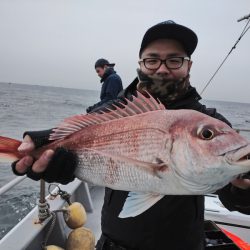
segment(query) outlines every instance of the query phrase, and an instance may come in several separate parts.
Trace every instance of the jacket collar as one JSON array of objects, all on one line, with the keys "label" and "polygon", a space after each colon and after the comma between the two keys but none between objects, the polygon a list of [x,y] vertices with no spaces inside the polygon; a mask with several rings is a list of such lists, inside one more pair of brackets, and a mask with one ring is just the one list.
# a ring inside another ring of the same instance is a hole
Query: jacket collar
[{"label": "jacket collar", "polygon": [[111,67],[110,67],[106,69],[104,74],[100,81],[100,82],[104,82],[110,75],[116,73],[116,71]]}]

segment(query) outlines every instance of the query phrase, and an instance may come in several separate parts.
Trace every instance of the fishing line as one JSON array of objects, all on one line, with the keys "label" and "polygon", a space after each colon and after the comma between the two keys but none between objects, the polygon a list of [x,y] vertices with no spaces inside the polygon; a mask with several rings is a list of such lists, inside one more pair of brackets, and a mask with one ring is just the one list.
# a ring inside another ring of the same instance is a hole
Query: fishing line
[{"label": "fishing line", "polygon": [[223,60],[221,64],[219,66],[215,72],[206,84],[202,91],[201,91],[200,95],[202,95],[215,76],[220,69],[227,59],[232,52],[234,50],[241,39],[246,33],[249,29],[250,28],[250,24],[248,27],[249,21],[250,23],[250,19],[248,16],[248,20],[242,32],[237,40],[227,55]]}]

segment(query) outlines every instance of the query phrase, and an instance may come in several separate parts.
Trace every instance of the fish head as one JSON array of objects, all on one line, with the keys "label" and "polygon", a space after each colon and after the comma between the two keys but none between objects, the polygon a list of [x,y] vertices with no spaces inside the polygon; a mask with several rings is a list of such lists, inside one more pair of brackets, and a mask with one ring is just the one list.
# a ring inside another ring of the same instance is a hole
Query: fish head
[{"label": "fish head", "polygon": [[179,119],[176,119],[171,126],[169,132],[172,138],[170,166],[174,174],[181,184],[183,185],[193,193],[199,193],[203,194],[207,192],[213,192],[226,185],[240,174],[250,171],[250,146],[249,142],[228,125],[221,121],[196,111],[181,110],[180,113]]}]

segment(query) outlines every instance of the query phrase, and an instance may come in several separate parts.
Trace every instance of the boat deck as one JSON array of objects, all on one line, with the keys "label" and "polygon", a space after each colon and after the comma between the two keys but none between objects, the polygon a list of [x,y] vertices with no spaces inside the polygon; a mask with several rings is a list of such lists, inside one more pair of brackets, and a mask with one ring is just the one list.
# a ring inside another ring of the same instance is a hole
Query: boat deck
[{"label": "boat deck", "polygon": [[[36,206],[29,214],[8,233],[4,238],[0,240],[0,249],[17,250],[37,250],[41,244],[45,239],[51,224],[51,217],[46,219],[43,223],[39,224],[34,223],[38,217],[38,209]],[[75,181],[66,185],[60,185],[61,190],[67,191],[71,196],[71,201],[77,201],[83,204],[87,212],[87,221],[84,226],[92,230],[95,236],[96,242],[99,238],[101,233],[101,211],[104,198],[104,187],[92,186],[78,180]],[[237,235],[247,242],[249,242],[250,237],[250,220],[249,216],[241,214],[237,212],[231,212],[224,208],[215,195],[208,195],[206,199],[205,219],[213,221],[223,228]],[[61,213],[59,213],[56,218],[56,222],[47,242],[47,245],[57,245],[64,248],[68,234],[71,230],[67,226]],[[63,208],[65,205],[65,200],[64,200],[59,196],[53,199],[47,198],[51,211]]]},{"label": "boat deck", "polygon": [[[47,237],[48,232],[50,231],[50,227],[52,223],[52,217],[50,217],[41,223],[35,223],[38,219],[38,207],[35,207],[29,214],[0,240],[0,249],[17,250],[33,250],[40,249],[42,244]],[[92,186],[88,187],[88,184],[77,180],[66,185],[60,185],[61,190],[65,191],[71,195],[71,202],[77,201],[83,204],[87,213],[87,221],[84,226],[92,230],[95,236],[96,242],[99,238],[101,233],[101,211],[104,195],[104,188],[102,187]],[[46,245],[57,245],[63,248],[65,245],[68,235],[71,230],[65,223],[62,213],[56,213],[55,223],[53,229],[49,235],[48,240]],[[50,211],[55,211],[64,207],[67,203],[59,196],[51,199],[48,195],[47,202],[49,203]]]}]

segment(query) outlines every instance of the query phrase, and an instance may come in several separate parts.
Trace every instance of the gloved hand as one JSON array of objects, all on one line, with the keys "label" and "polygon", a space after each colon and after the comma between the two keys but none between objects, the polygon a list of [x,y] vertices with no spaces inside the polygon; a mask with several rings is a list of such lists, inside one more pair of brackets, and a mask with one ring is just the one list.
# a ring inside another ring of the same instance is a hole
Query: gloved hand
[{"label": "gloved hand", "polygon": [[56,182],[66,184],[74,180],[74,172],[76,167],[78,163],[78,159],[76,154],[63,148],[58,148],[54,151],[49,149],[44,152],[40,157],[40,158],[35,161],[29,153],[33,151],[37,147],[48,144],[49,142],[48,138],[51,130],[41,131],[36,132],[34,131],[30,132],[26,132],[23,143],[19,146],[19,151],[26,154],[23,158],[18,161],[12,163],[12,169],[15,175],[23,175],[27,174],[28,177],[34,180],[38,180],[43,179],[48,182]]},{"label": "gloved hand", "polygon": [[93,106],[89,106],[86,110],[87,113],[90,113],[93,108]]},{"label": "gloved hand", "polygon": [[[240,187],[235,186],[236,182],[234,181],[216,192],[219,196],[219,198],[222,203],[225,207],[231,211],[238,211],[242,213],[250,215],[250,202],[249,198],[250,194],[250,190],[248,182],[250,180],[245,179],[245,184],[243,179],[242,178],[243,182],[238,186]],[[240,186],[242,187],[241,189]]]}]

